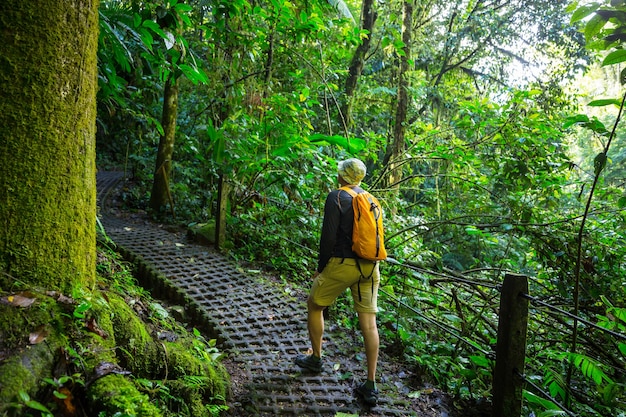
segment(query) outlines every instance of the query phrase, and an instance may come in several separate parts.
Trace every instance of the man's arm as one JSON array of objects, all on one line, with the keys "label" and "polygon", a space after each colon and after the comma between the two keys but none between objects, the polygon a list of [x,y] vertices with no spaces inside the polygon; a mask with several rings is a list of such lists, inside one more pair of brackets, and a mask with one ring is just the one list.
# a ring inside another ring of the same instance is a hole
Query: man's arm
[{"label": "man's arm", "polygon": [[335,247],[340,220],[340,212],[337,201],[338,191],[333,191],[327,195],[324,210],[324,214],[322,230],[320,241],[317,272],[322,272],[332,255],[334,247]]}]

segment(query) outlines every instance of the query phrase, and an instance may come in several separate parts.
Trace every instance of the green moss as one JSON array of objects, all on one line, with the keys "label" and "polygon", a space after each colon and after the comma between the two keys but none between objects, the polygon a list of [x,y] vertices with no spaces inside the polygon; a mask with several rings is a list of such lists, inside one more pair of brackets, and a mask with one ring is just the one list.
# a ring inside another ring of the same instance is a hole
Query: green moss
[{"label": "green moss", "polygon": [[18,355],[13,356],[3,363],[0,367],[0,414],[4,407],[15,401],[19,392],[35,393],[39,388],[39,383],[43,377],[50,377],[52,366],[55,362],[55,357],[54,352],[58,351],[59,342],[52,338],[48,342],[27,347]]},{"label": "green moss", "polygon": [[229,385],[229,378],[228,374],[222,365],[218,362],[214,362],[195,355],[195,348],[191,339],[187,339],[174,343],[167,343],[166,345],[170,379],[184,379],[190,377],[197,377],[201,379],[205,378],[204,382],[202,386],[205,395],[204,399],[219,398],[225,398],[227,394],[227,388]]},{"label": "green moss", "polygon": [[[221,405],[227,395],[229,384],[227,373],[222,365],[212,359],[205,343],[195,335],[190,333],[162,308],[156,310],[155,303],[146,293],[130,288],[131,284],[121,286],[112,277],[110,281],[100,280],[98,290],[91,292],[87,289],[76,291],[77,302],[87,302],[90,307],[85,312],[86,318],[77,318],[72,314],[77,305],[63,303],[50,296],[38,294],[31,296],[38,301],[30,308],[19,308],[1,304],[0,309],[3,318],[0,322],[0,347],[5,351],[24,349],[19,355],[14,355],[0,367],[0,415],[9,406],[16,403],[16,395],[22,390],[44,405],[54,405],[46,390],[41,390],[44,378],[51,378],[54,369],[58,369],[56,352],[71,352],[70,364],[65,362],[67,375],[77,375],[77,380],[96,381],[88,386],[85,398],[79,401],[88,408],[89,415],[124,413],[134,416],[157,416],[161,415],[200,416],[211,415],[208,405]],[[49,332],[45,343],[27,347],[28,333],[45,324]],[[106,361],[132,372],[132,377],[115,374],[101,376],[95,370]],[[176,341],[162,341],[157,339],[156,332],[165,329]],[[116,291],[107,291],[106,287],[114,287]],[[145,383],[152,381],[151,387]]]},{"label": "green moss", "polygon": [[152,403],[149,396],[140,392],[132,382],[121,375],[115,374],[110,374],[96,380],[90,387],[87,392],[87,399],[90,406],[90,415],[96,416],[100,413],[111,416],[121,412],[125,415],[142,417],[163,416],[162,412]]},{"label": "green moss", "polygon": [[0,195],[0,239],[2,271],[27,283],[35,282],[42,288],[69,291],[74,282],[79,281],[89,286],[95,281],[95,222],[96,206],[95,183],[95,95],[97,79],[96,53],[98,34],[98,1],[88,1],[59,8],[54,1],[43,0],[36,6],[20,0],[6,0],[1,3],[0,42],[3,46],[3,56],[0,62],[0,83],[3,87],[3,99],[0,106],[0,187],[5,192]]},{"label": "green moss", "polygon": [[210,417],[211,415],[205,406],[213,399],[206,397],[206,391],[207,379],[199,377],[189,377],[191,378],[167,381],[166,385],[169,389],[170,395],[180,399],[186,409],[187,407],[186,414],[196,417]]},{"label": "green moss", "polygon": [[163,369],[163,357],[159,348],[159,344],[155,342],[146,325],[136,314],[121,297],[111,293],[109,300],[112,311],[111,321],[115,331],[115,338],[117,345],[117,356],[121,365],[135,374],[148,377],[152,377],[160,374]]},{"label": "green moss", "polygon": [[196,224],[189,226],[188,232],[188,236],[197,242],[208,245],[214,244],[215,242],[216,225],[214,218],[208,221],[210,222]]},{"label": "green moss", "polygon": [[42,326],[48,331],[54,330],[59,331],[63,330],[63,325],[60,319],[64,311],[62,307],[58,305],[55,300],[47,296],[39,294],[26,294],[25,297],[35,299],[35,303],[31,306],[27,308],[16,307],[10,305],[0,304],[0,334],[0,349],[11,351],[27,344],[28,340],[29,334]]}]

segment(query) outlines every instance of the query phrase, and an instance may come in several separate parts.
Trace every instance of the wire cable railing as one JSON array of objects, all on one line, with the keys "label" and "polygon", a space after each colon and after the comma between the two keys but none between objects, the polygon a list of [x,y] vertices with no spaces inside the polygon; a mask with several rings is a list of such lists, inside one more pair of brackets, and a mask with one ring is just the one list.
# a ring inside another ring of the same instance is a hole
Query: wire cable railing
[{"label": "wire cable railing", "polygon": [[619,339],[626,340],[626,334],[622,334],[598,325],[578,315],[575,315],[560,308],[549,303],[540,300],[527,294],[520,294],[520,296],[528,300],[532,303],[539,306],[547,308],[560,314],[577,321],[590,327],[594,328],[610,335],[615,338]]},{"label": "wire cable railing", "polygon": [[[432,280],[436,280],[439,285],[443,284],[442,277],[452,285],[460,284],[475,287],[482,287],[496,290],[501,293],[502,289],[501,284],[486,281],[471,279],[453,274],[436,271],[431,271],[390,258],[386,261],[393,267],[408,270],[411,275],[415,274],[424,281],[427,276]],[[434,326],[441,331],[470,346],[487,357],[492,357],[494,352],[481,346],[469,336],[460,334],[457,329],[434,318],[426,316],[420,309],[405,302],[402,298],[381,290],[389,302],[405,308]],[[525,292],[519,292],[515,295],[521,300],[525,301],[544,310],[548,310],[555,314],[571,319],[580,324],[604,333],[613,339],[621,341],[626,340],[626,335],[595,323],[587,318],[573,314],[560,307],[534,297]],[[524,375],[520,373],[520,376],[536,394],[551,402],[569,416],[576,416],[576,413],[570,410],[549,393]],[[426,290],[416,286],[406,285],[407,291],[422,292]],[[532,317],[528,314],[526,321],[531,321]],[[569,391],[569,386],[563,388]],[[561,322],[566,325],[569,323]]]},{"label": "wire cable railing", "polygon": [[516,372],[516,376],[524,380],[524,382],[533,387],[533,389],[539,393],[545,398],[552,402],[570,417],[578,417],[575,413],[567,408],[557,400],[555,399],[546,391],[544,389],[533,382],[523,374]]},{"label": "wire cable railing", "polygon": [[378,290],[387,297],[392,300],[394,304],[400,305],[409,310],[424,320],[450,335],[470,346],[478,350],[486,356],[493,356],[493,352],[480,347],[478,343],[470,340],[460,334],[454,329],[447,325],[425,315],[418,310],[386,291],[382,289]]}]

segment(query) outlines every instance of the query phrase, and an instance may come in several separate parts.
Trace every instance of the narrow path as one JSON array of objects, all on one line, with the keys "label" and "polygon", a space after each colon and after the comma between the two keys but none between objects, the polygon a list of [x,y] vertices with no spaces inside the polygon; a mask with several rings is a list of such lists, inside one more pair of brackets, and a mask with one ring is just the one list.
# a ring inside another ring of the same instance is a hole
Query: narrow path
[{"label": "narrow path", "polygon": [[[228,353],[229,370],[237,374],[229,414],[235,416],[334,416],[338,413],[366,416],[448,416],[447,412],[440,409],[441,397],[429,398],[426,394],[417,402],[401,395],[385,396],[385,390],[395,390],[392,384],[379,383],[382,394],[378,406],[370,410],[354,398],[353,391],[358,379],[365,376],[365,363],[360,354],[360,343],[353,332],[342,328],[328,333],[325,343],[325,369],[319,376],[302,373],[292,362],[297,353],[306,353],[309,346],[306,330],[306,309],[304,301],[286,293],[279,285],[266,278],[243,271],[212,248],[190,242],[184,231],[167,229],[149,221],[145,216],[116,213],[108,206],[109,196],[122,179],[122,173],[104,172],[98,174],[98,196],[100,203],[100,220],[107,234],[128,257],[138,262],[158,294],[184,303],[218,338],[220,349]],[[389,375],[389,382],[398,376]]]}]

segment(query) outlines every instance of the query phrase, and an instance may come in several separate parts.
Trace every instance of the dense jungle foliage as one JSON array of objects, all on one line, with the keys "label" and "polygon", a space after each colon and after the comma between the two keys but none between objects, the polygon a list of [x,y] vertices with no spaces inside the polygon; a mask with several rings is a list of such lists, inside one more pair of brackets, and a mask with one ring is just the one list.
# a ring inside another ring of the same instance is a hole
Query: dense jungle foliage
[{"label": "dense jungle foliage", "polygon": [[[148,210],[157,219],[191,225],[215,222],[220,182],[228,185],[227,249],[238,260],[263,264],[291,285],[307,286],[315,264],[324,197],[336,184],[336,160],[356,155],[369,165],[364,187],[379,197],[386,209],[386,240],[391,259],[385,263],[380,320],[383,346],[414,367],[426,379],[463,398],[478,399],[490,396],[500,283],[508,271],[528,275],[531,301],[526,366],[525,415],[626,416],[626,389],[625,160],[621,63],[625,61],[626,1],[604,0],[599,3],[537,0],[389,1],[214,0],[162,1],[102,0],[99,54],[98,133],[98,169],[123,169],[132,180],[123,196],[128,209]],[[342,300],[336,318],[353,323]]]}]

